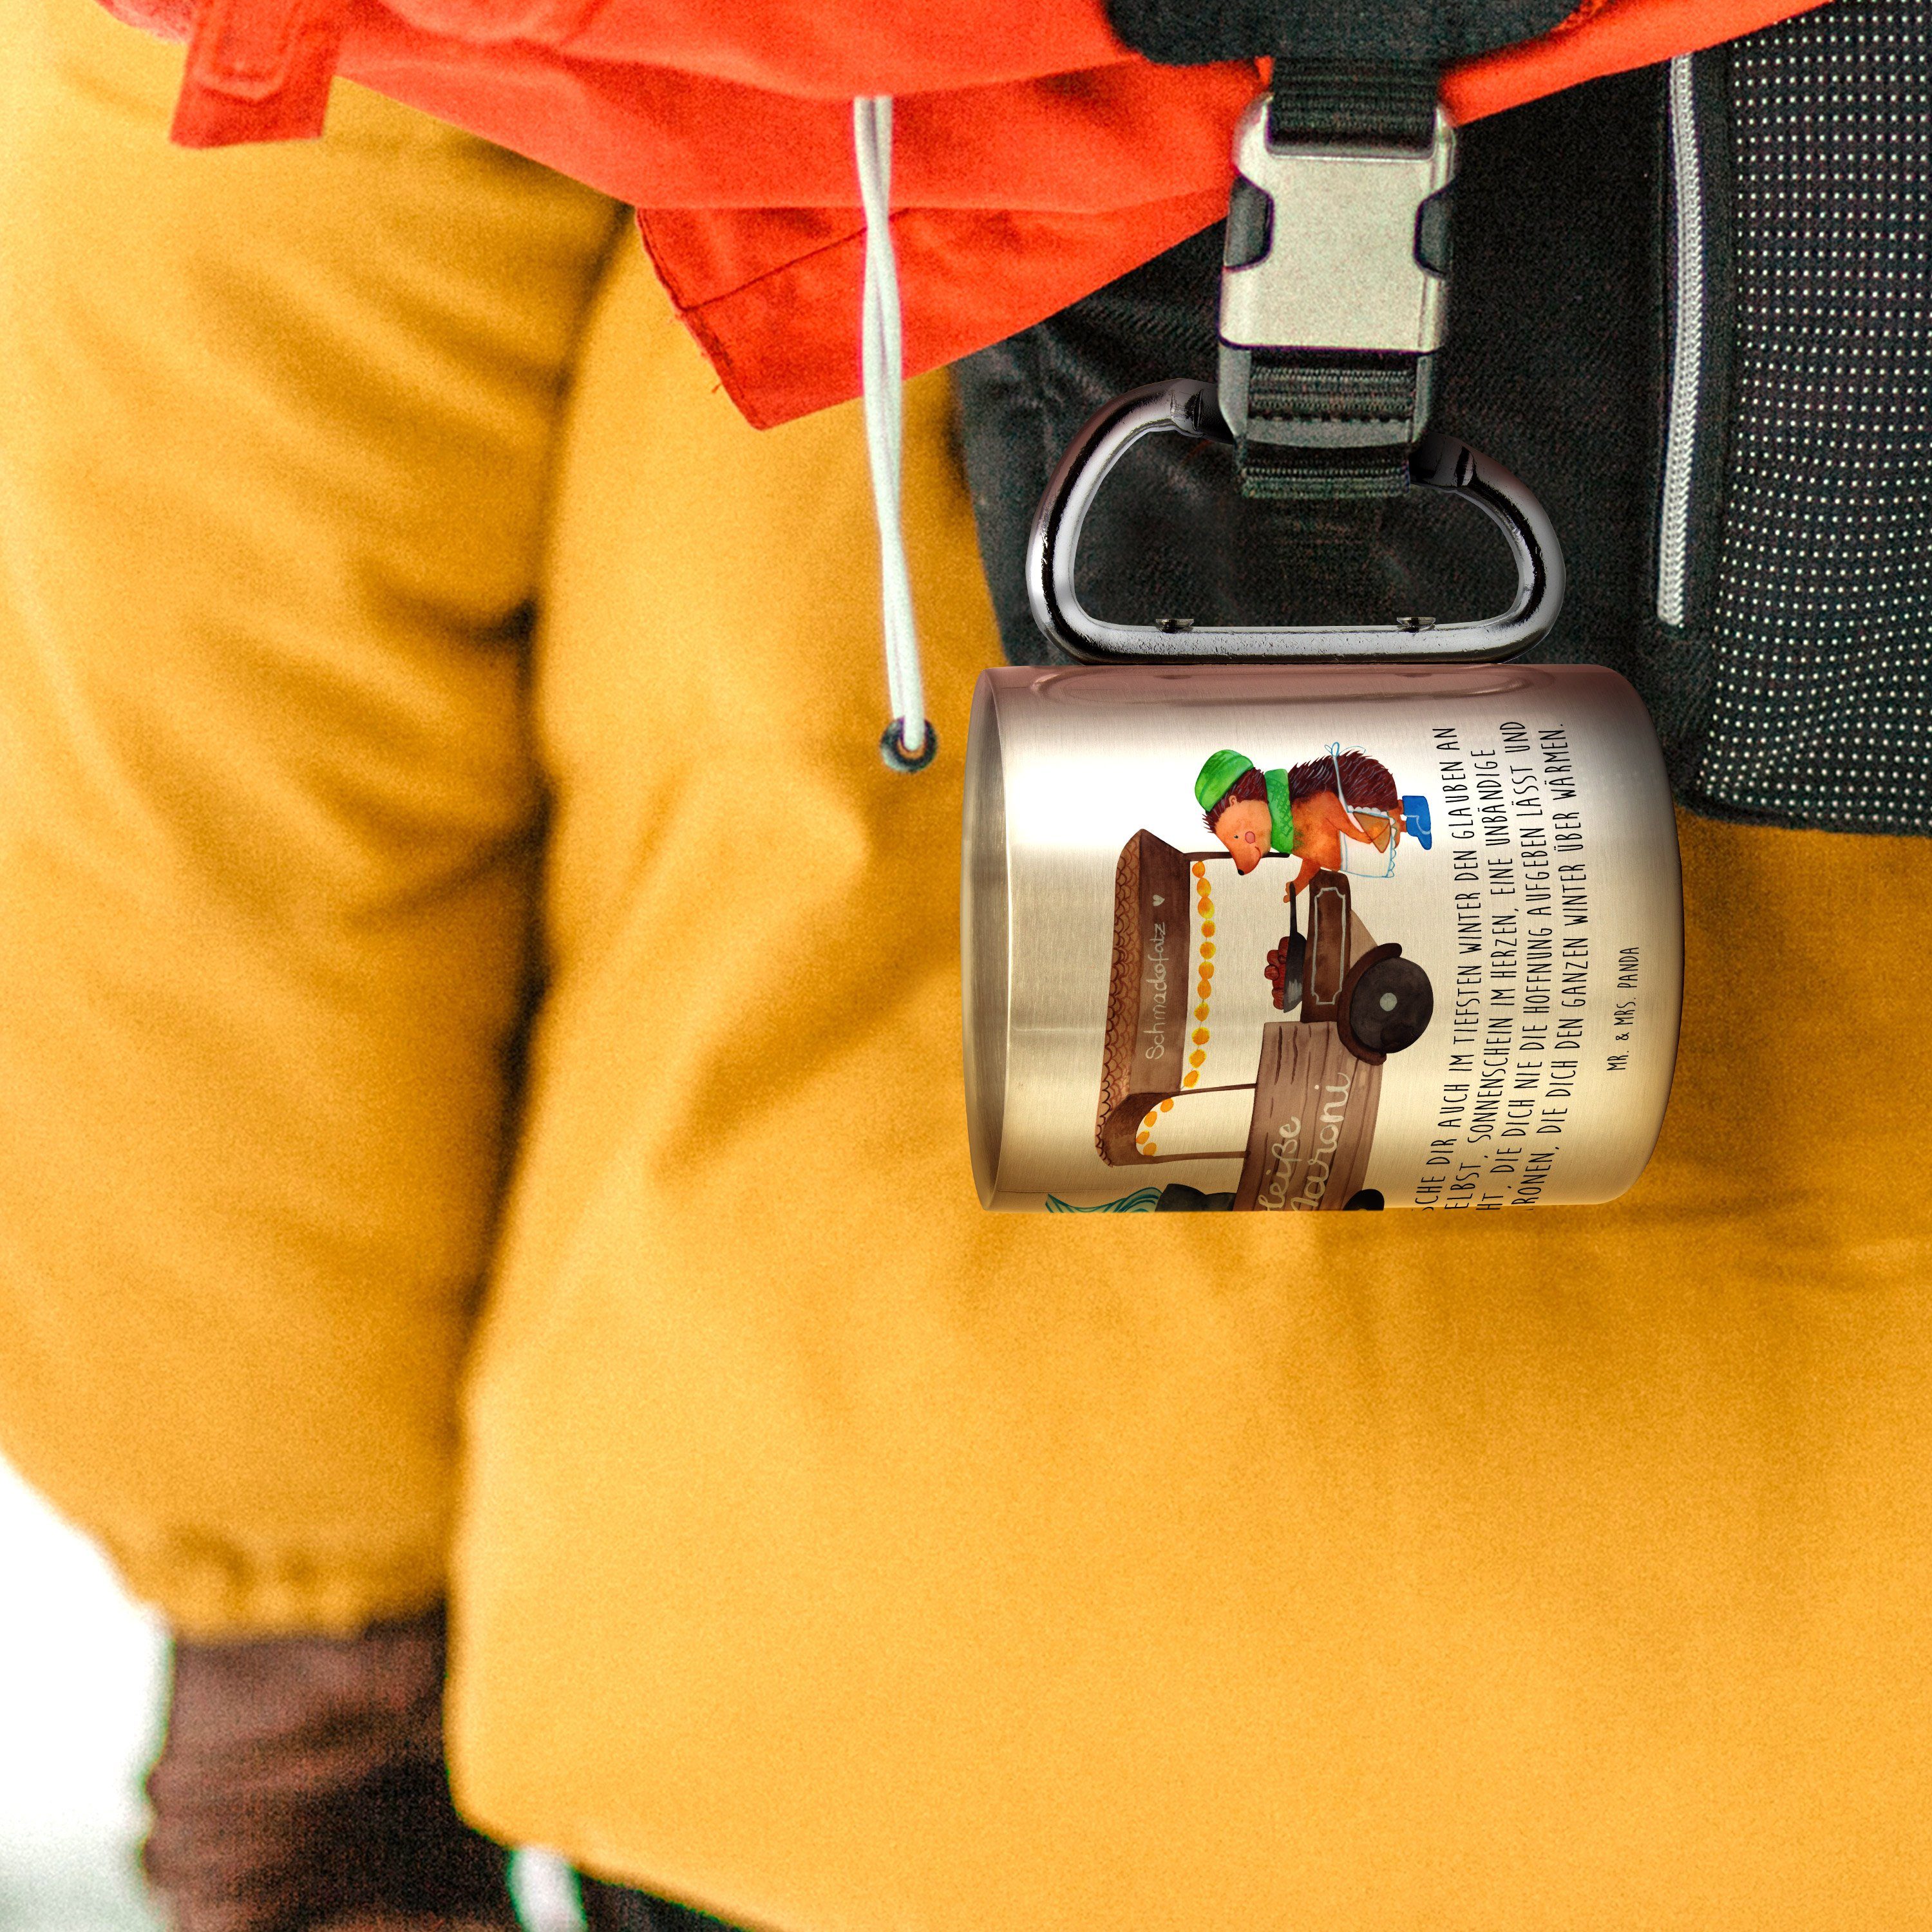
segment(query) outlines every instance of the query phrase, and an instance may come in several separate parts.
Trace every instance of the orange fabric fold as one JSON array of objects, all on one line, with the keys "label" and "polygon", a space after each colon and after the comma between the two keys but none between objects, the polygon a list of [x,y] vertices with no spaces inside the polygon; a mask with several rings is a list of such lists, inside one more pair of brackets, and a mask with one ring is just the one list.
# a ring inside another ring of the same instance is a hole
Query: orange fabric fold
[{"label": "orange fabric fold", "polygon": [[[1113,36],[1099,0],[984,0],[978,5],[916,9],[881,0],[347,0],[340,15],[338,71],[632,203],[660,276],[747,418],[765,426],[849,398],[859,388],[856,211],[848,99],[860,93],[896,96],[894,190],[910,372],[956,358],[1040,320],[1217,218],[1226,205],[1232,125],[1259,82],[1255,63],[1163,68],[1130,55]],[[335,0],[108,0],[116,12],[194,43],[176,133],[192,146],[314,134]],[[1582,82],[1735,38],[1820,4],[1820,0],[1595,0],[1544,38],[1461,64],[1444,82],[1449,111],[1466,123]],[[279,88],[214,57],[235,46],[299,51]]]},{"label": "orange fabric fold", "polygon": [[[858,394],[860,385],[857,328],[864,239],[851,212],[738,215],[734,211],[639,211],[639,226],[661,279],[740,411],[755,427],[770,428]],[[1111,212],[1106,217],[914,208],[895,215],[892,228],[907,300],[904,364],[909,376],[934,369],[1053,313],[1220,218],[1227,203],[1226,187]],[[749,265],[765,247],[776,257],[762,274],[709,296],[698,293],[728,264]]]}]

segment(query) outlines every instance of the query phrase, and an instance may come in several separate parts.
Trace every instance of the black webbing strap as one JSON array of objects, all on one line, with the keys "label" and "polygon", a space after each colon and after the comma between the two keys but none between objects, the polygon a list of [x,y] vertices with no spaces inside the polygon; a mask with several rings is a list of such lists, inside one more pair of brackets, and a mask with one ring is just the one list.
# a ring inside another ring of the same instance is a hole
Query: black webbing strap
[{"label": "black webbing strap", "polygon": [[[1250,430],[1238,451],[1242,494],[1257,500],[1340,501],[1398,495],[1408,488],[1408,459],[1416,416],[1419,357],[1394,354],[1256,351],[1252,356],[1248,396]],[[1374,424],[1385,430],[1387,440],[1373,445],[1334,448],[1258,440],[1252,432],[1256,422],[1285,424]]]},{"label": "black webbing strap", "polygon": [[1438,73],[1433,66],[1295,59],[1284,55],[1274,62],[1269,114],[1268,139],[1276,146],[1306,144],[1360,145],[1427,151],[1433,137]]},{"label": "black webbing strap", "polygon": [[[1237,448],[1242,493],[1249,498],[1330,502],[1396,496],[1408,488],[1408,453],[1427,421],[1430,357],[1401,353],[1290,349],[1253,351],[1248,386],[1249,429]],[[1434,66],[1282,58],[1276,61],[1268,118],[1270,146],[1345,146],[1428,152],[1434,137],[1438,76]],[[1228,263],[1237,266],[1266,244],[1247,230],[1257,218],[1238,193],[1235,218],[1230,220]],[[1356,440],[1336,447],[1334,434],[1343,427]]]}]

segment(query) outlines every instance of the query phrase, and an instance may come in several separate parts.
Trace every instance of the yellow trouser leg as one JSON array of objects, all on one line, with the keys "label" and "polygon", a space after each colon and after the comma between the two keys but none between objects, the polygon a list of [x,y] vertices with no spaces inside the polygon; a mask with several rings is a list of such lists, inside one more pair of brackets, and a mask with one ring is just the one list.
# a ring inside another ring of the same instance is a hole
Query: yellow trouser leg
[{"label": "yellow trouser leg", "polygon": [[532,1056],[532,1103],[473,1390],[452,1712],[458,1787],[480,1820],[752,1924],[817,1932],[1089,1932],[1144,1924],[1168,1932],[1546,1932],[1550,1927],[1917,1932],[1931,1853],[1932,1571],[1932,1204],[1908,1130],[1926,1114],[1917,962],[1932,950],[1932,844],[1685,823],[1690,984],[1676,1098],[1652,1169],[1612,1208],[1490,1215],[997,1216],[976,1205],[961,1104],[956,895],[962,728],[974,672],[994,651],[939,388],[916,386],[908,411],[908,511],[940,757],[917,778],[882,769],[874,550],[856,408],[754,437],[738,424],[639,268],[622,267],[587,340],[559,487],[538,708],[557,806],[546,902],[553,976]]},{"label": "yellow trouser leg", "polygon": [[525,998],[539,790],[525,729],[525,610],[535,591],[554,427],[585,308],[621,224],[610,202],[348,85],[338,86],[329,136],[318,145],[185,154],[164,140],[180,54],[113,23],[86,0],[0,0],[8,50],[0,92],[0,1447],[65,1510],[104,1541],[134,1587],[190,1633],[334,1628],[414,1608],[440,1593],[452,1480],[454,1391],[496,1207],[512,1049]]}]

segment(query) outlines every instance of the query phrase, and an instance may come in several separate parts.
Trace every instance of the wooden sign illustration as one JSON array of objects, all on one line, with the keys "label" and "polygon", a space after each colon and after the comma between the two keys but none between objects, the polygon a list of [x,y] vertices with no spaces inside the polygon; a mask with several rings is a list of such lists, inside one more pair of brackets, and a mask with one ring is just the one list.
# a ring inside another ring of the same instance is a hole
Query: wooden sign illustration
[{"label": "wooden sign illustration", "polygon": [[[1384,1058],[1421,1036],[1433,1008],[1427,977],[1393,944],[1378,944],[1353,910],[1348,878],[1326,867],[1315,872],[1288,915],[1298,927],[1300,899],[1306,902],[1306,935],[1295,932],[1269,954],[1267,974],[1286,1018],[1264,1025],[1252,1078],[1202,1084],[1214,1013],[1215,975],[1221,970],[1211,868],[1226,852],[1184,853],[1144,829],[1126,842],[1116,866],[1112,947],[1094,1142],[1102,1161],[1120,1168],[1220,1160],[1241,1163],[1232,1196],[1201,1196],[1203,1203],[1254,1210],[1330,1211],[1348,1207],[1362,1190],[1372,1148]],[[1242,1090],[1252,1094],[1244,1145],[1162,1149],[1156,1124],[1201,1098]]]}]

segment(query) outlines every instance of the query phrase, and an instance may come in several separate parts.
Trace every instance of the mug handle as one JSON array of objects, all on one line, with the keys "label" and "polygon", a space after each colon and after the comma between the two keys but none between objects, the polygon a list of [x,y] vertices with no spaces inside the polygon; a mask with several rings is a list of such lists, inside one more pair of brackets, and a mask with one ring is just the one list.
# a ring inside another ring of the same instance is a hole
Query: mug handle
[{"label": "mug handle", "polygon": [[1416,446],[1409,460],[1412,484],[1452,491],[1480,509],[1503,532],[1517,570],[1516,594],[1508,609],[1490,618],[1440,623],[1424,617],[1343,628],[1317,626],[1203,626],[1172,617],[1145,624],[1119,624],[1096,618],[1082,608],[1075,588],[1075,566],[1083,523],[1108,475],[1130,448],[1146,435],[1168,433],[1232,442],[1212,385],[1181,379],[1130,391],[1095,412],[1071,442],[1041,500],[1029,534],[1026,574],[1030,610],[1040,629],[1077,658],[1088,662],[1359,662],[1447,663],[1496,661],[1514,656],[1544,636],[1557,620],[1566,582],[1561,548],[1549,518],[1530,490],[1502,466],[1448,436],[1432,433]]}]

